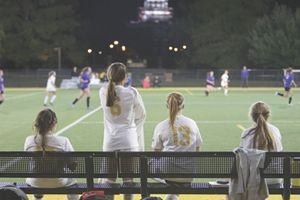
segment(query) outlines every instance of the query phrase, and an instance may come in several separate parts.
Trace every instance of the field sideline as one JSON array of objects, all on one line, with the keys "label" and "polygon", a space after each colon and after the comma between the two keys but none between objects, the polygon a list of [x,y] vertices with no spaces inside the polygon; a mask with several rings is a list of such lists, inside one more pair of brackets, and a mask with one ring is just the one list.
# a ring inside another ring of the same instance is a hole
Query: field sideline
[{"label": "field sideline", "polygon": [[[283,88],[251,88],[247,89],[237,88],[229,88],[228,97],[224,97],[223,91],[215,91],[210,94],[209,97],[205,97],[204,92],[207,88],[169,88],[145,89],[137,88],[143,98],[147,113],[147,118],[144,126],[146,151],[151,151],[151,143],[154,129],[157,124],[168,117],[168,111],[165,107],[165,99],[168,93],[175,91],[179,91],[184,95],[186,105],[182,114],[195,120],[200,130],[204,143],[200,150],[205,151],[232,151],[235,147],[239,146],[240,137],[243,129],[247,128],[253,124],[247,117],[249,106],[255,102],[261,100],[270,105],[272,113],[272,118],[271,123],[279,128],[281,132],[284,151],[299,151],[299,140],[294,138],[299,138],[300,119],[299,115],[300,111],[300,88],[293,88],[294,94],[293,100],[294,106],[288,108],[287,103],[288,99],[280,97],[274,97],[274,91],[284,92]],[[70,108],[70,104],[78,95],[80,90],[68,90],[58,89],[56,99],[53,106],[47,107],[54,110],[58,117],[58,123],[56,133],[69,138],[73,146],[76,151],[101,151],[103,139],[103,114],[99,100],[98,89],[91,89],[91,105],[95,110],[86,110],[85,97],[76,104],[74,109]],[[0,107],[0,151],[22,151],[25,139],[29,135],[34,134],[31,127],[34,120],[37,114],[40,110],[44,109],[43,102],[45,95],[45,88],[6,88],[6,101]],[[184,200],[191,199],[210,199],[214,200],[225,199],[223,195],[182,195],[180,199]],[[65,196],[47,196],[44,200],[66,200]],[[277,194],[268,199],[274,200],[281,199]],[[10,181],[6,179],[0,179],[1,182]],[[139,199],[140,195],[135,195],[135,199]],[[294,195],[291,199],[300,199]],[[122,199],[117,197],[116,200]]]}]

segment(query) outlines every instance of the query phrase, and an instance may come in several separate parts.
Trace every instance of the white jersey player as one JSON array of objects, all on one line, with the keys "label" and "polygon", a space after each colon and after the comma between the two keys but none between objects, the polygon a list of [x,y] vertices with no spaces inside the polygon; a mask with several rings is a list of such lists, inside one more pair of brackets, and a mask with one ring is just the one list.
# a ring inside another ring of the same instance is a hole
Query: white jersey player
[{"label": "white jersey player", "polygon": [[[153,150],[156,152],[164,151],[169,152],[193,152],[200,151],[200,147],[203,143],[198,127],[195,121],[189,118],[182,115],[182,109],[184,109],[184,99],[182,94],[176,92],[172,92],[167,97],[167,107],[169,110],[169,118],[158,124],[155,129],[154,134],[152,145]],[[194,173],[196,169],[195,168],[196,163],[194,158],[184,158],[181,157],[177,158],[162,158],[158,160],[154,159],[150,160],[150,168],[152,172],[168,173],[168,170],[171,168],[177,172],[181,172],[188,173],[186,172]],[[179,185],[183,183],[189,183],[193,181],[193,178],[166,178],[165,181],[169,184]],[[169,194],[164,198],[167,200],[179,199],[179,194]],[[173,167],[165,167],[170,165]]]},{"label": "white jersey player", "polygon": [[227,96],[229,95],[227,95],[228,91],[228,82],[230,82],[228,78],[229,78],[228,74],[228,70],[225,70],[224,74],[221,76],[221,86],[224,91],[224,95]]},{"label": "white jersey player", "polygon": [[50,101],[50,103],[53,107],[53,103],[56,97],[57,97],[56,92],[56,87],[55,83],[56,77],[56,72],[54,71],[50,71],[48,77],[47,85],[46,90],[46,96],[44,100],[44,106],[47,106],[47,102],[50,95],[50,91],[51,93],[52,91],[53,95]]},{"label": "white jersey player", "polygon": [[[126,68],[124,64],[120,63],[114,63],[109,66],[107,73],[109,82],[106,87],[101,88],[99,93],[102,107],[103,107],[104,117],[104,132],[103,151],[144,151],[144,136],[143,125],[146,117],[146,113],[143,101],[137,90],[131,87],[127,88],[123,87],[126,79]],[[124,194],[126,200],[133,200],[133,194]],[[133,182],[133,178],[123,178],[123,181],[129,182]],[[113,178],[109,178],[107,183],[111,183],[117,180]],[[113,195],[106,195],[107,200],[114,199]],[[108,166],[108,170],[116,170],[114,166]],[[127,161],[127,163],[131,162],[131,158]]]}]

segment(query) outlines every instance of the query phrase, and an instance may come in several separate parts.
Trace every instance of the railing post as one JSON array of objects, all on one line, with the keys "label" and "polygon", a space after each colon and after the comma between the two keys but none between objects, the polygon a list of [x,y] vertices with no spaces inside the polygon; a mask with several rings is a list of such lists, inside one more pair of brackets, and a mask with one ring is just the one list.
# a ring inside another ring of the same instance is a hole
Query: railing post
[{"label": "railing post", "polygon": [[284,174],[284,187],[283,196],[283,200],[289,200],[290,198],[291,191],[290,186],[290,180],[291,176],[290,171],[290,158],[288,155],[284,157],[283,176]]},{"label": "railing post", "polygon": [[93,158],[92,154],[90,154],[85,157],[86,172],[87,178],[87,190],[89,191],[93,191],[94,189],[94,185],[93,181],[94,173]]},{"label": "railing post", "polygon": [[140,158],[140,171],[141,175],[140,173],[141,181],[141,192],[142,198],[148,197],[149,196],[147,182],[148,169],[147,160],[147,156],[145,155],[141,155]]}]

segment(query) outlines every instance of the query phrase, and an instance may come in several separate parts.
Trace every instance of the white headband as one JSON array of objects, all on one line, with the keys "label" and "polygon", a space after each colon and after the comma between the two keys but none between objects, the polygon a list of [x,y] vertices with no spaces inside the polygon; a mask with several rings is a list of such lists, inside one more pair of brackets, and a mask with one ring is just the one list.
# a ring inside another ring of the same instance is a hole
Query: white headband
[{"label": "white headband", "polygon": [[[184,105],[184,99],[183,101],[178,107],[178,109],[182,109],[182,108]],[[169,109],[169,104],[168,103],[166,104]]]}]

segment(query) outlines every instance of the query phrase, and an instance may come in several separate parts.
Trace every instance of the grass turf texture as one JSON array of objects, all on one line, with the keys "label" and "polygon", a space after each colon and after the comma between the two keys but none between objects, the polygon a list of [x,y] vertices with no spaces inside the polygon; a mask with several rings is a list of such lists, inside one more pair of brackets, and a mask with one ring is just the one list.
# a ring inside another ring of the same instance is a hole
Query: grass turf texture
[{"label": "grass turf texture", "polygon": [[[277,90],[283,92],[282,88],[251,88],[248,90],[244,90],[237,88],[229,88],[228,97],[223,96],[223,91],[214,91],[206,98],[204,92],[205,88],[163,88],[146,90],[140,89],[139,91],[144,101],[147,113],[147,118],[144,126],[145,134],[145,147],[146,151],[151,151],[151,143],[154,130],[156,125],[168,117],[168,111],[165,105],[165,101],[167,94],[173,91],[179,91],[185,96],[185,107],[182,114],[191,118],[197,122],[204,143],[200,151],[231,151],[239,145],[242,128],[246,128],[254,124],[247,118],[248,110],[251,104],[257,101],[264,101],[271,107],[272,117],[271,123],[279,128],[281,132],[284,151],[299,151],[298,131],[300,127],[300,121],[299,114],[300,108],[299,99],[300,91],[294,88],[293,107],[287,107],[288,99],[280,97],[274,97],[274,91]],[[32,130],[32,123],[40,110],[44,109],[43,102],[46,92],[40,89],[8,89],[6,95],[7,100],[0,106],[0,151],[22,151],[26,137],[34,133]],[[102,151],[103,135],[103,112],[101,109],[62,133],[60,135],[68,137],[75,151]],[[79,90],[58,90],[56,99],[53,106],[47,106],[56,112],[58,119],[57,132],[87,114],[92,111],[86,109],[86,96],[78,102],[73,110],[69,104],[79,95]],[[100,102],[98,92],[100,91],[95,89],[91,91],[91,101],[90,105],[95,108],[100,107]],[[14,181],[11,179],[0,179],[1,182],[9,182]],[[14,180],[22,182],[25,180]],[[78,180],[79,183],[84,180]],[[224,199],[220,197],[215,199]]]}]

